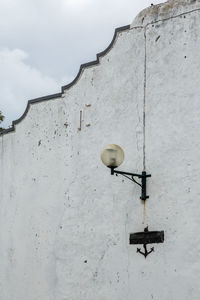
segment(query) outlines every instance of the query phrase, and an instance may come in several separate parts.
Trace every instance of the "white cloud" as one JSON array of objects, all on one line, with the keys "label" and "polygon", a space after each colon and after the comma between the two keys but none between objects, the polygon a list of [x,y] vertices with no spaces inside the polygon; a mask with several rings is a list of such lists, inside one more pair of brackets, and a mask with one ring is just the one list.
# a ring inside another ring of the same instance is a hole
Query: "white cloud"
[{"label": "white cloud", "polygon": [[3,113],[7,118],[2,125],[7,126],[14,119],[20,117],[25,109],[28,100],[32,98],[38,97],[49,94],[59,92],[61,84],[56,81],[55,79],[50,77],[43,74],[37,69],[30,66],[26,63],[28,56],[29,55],[22,50],[18,49],[11,50],[4,48],[0,50],[0,108]]}]

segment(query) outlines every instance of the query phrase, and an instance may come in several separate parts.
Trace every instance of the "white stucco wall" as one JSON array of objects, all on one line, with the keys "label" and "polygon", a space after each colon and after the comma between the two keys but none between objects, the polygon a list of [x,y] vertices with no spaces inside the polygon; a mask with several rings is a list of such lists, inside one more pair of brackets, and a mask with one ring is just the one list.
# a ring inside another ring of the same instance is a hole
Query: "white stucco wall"
[{"label": "white stucco wall", "polygon": [[[86,67],[74,85],[64,91],[60,97],[33,103],[29,107],[28,112],[22,120],[15,125],[16,130],[0,135],[0,300],[133,300],[144,300],[148,299],[163,300],[199,300],[200,294],[199,280],[200,268],[200,238],[198,233],[200,209],[199,203],[200,189],[198,182],[200,171],[199,153],[200,147],[200,101],[200,37],[199,33],[200,19],[200,1],[172,1],[143,11],[135,20],[129,29],[119,32],[111,49],[101,56],[99,64]],[[111,176],[100,160],[100,153],[103,147],[111,143],[119,144],[125,150],[125,161],[120,169],[132,172],[141,172],[146,164],[146,171],[153,175],[148,181],[148,193],[150,197],[146,202],[146,209],[140,199],[140,188],[122,177]],[[136,252],[137,246],[129,245],[129,233],[142,231],[147,224],[150,230],[165,230],[165,240],[163,244],[155,244],[155,251],[146,258]],[[82,123],[80,128],[80,111],[82,111]]]}]

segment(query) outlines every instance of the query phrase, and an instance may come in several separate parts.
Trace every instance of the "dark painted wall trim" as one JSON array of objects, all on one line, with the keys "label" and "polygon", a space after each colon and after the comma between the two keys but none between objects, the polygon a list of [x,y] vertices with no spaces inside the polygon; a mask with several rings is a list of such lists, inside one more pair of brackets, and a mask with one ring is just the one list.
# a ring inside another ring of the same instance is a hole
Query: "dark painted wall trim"
[{"label": "dark painted wall trim", "polygon": [[34,99],[28,101],[25,111],[22,116],[18,119],[13,121],[11,127],[0,132],[0,135],[3,135],[7,133],[11,132],[15,130],[15,125],[22,121],[25,117],[29,110],[31,104],[35,104],[36,103],[45,101],[50,100],[61,97],[65,90],[68,89],[74,85],[78,80],[82,72],[85,68],[99,64],[100,60],[100,57],[104,56],[111,48],[113,45],[117,36],[117,33],[120,32],[131,29],[130,28],[130,25],[125,25],[127,26],[120,27],[115,29],[115,32],[112,40],[110,44],[105,50],[101,52],[96,55],[97,59],[94,61],[89,62],[81,65],[78,73],[74,80],[70,83],[66,85],[61,87],[61,92],[56,94],[49,95],[42,97]]}]

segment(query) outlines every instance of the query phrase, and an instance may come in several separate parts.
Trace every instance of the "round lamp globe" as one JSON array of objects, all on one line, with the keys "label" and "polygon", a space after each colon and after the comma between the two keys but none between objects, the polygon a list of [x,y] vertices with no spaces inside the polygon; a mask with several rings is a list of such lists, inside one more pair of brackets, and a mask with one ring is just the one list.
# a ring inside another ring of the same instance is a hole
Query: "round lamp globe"
[{"label": "round lamp globe", "polygon": [[121,165],[124,160],[124,153],[123,149],[119,146],[115,144],[110,144],[105,147],[104,148],[101,153],[101,159],[104,165],[111,168],[115,168]]}]

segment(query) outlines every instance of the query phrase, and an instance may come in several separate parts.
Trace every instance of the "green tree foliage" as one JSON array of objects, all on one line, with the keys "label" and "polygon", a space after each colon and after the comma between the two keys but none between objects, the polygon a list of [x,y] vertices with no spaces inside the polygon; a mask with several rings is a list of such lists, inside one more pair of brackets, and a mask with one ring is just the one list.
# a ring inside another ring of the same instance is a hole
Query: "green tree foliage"
[{"label": "green tree foliage", "polygon": [[[4,117],[1,111],[0,112],[0,124],[4,119]],[[0,131],[4,130],[4,128],[0,127]]]}]

